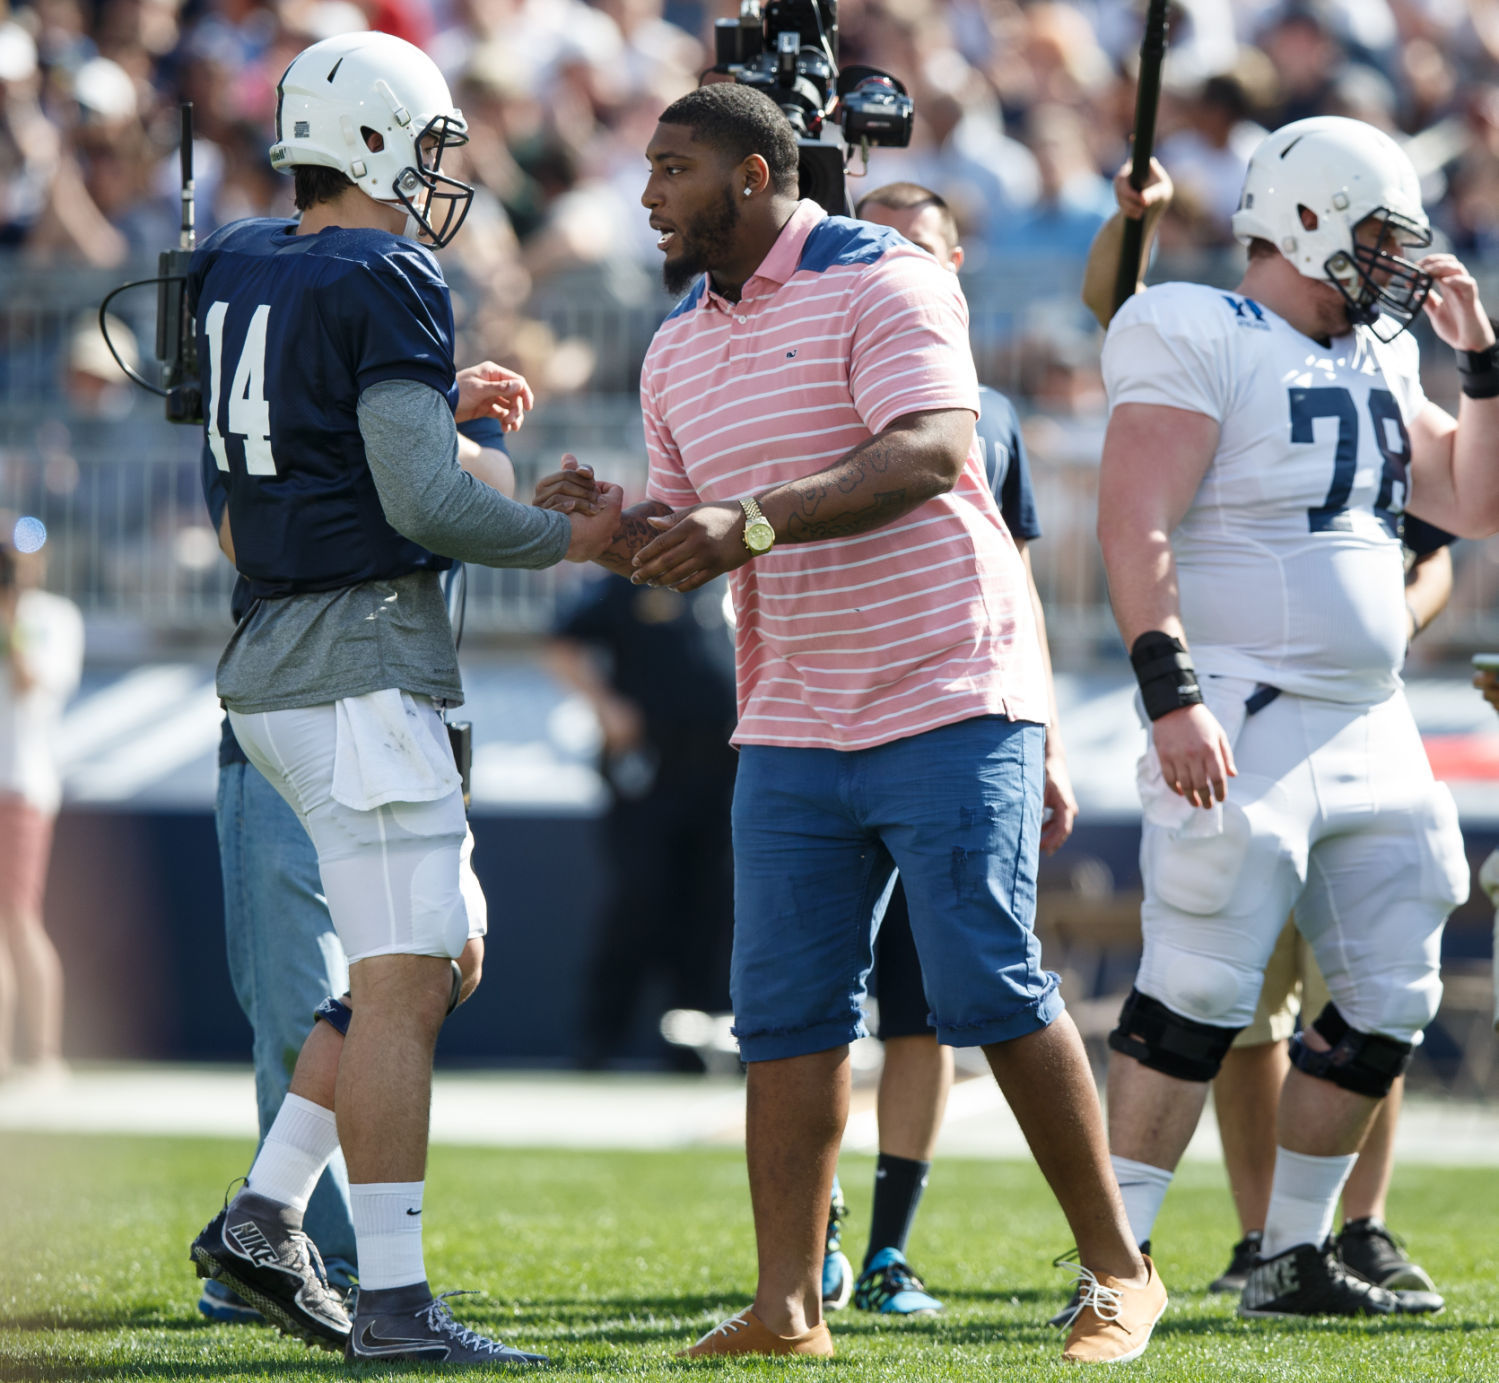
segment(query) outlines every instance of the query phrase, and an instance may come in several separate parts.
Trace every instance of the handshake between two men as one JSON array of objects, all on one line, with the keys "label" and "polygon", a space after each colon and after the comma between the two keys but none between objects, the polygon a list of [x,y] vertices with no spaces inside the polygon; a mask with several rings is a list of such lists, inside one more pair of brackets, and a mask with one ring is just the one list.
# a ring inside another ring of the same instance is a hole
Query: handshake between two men
[{"label": "handshake between two men", "polygon": [[746,511],[740,503],[704,503],[676,511],[660,501],[647,500],[623,510],[621,486],[594,477],[592,469],[570,454],[563,457],[560,470],[544,477],[536,486],[534,505],[567,514],[574,519],[574,544],[566,556],[573,561],[592,561],[638,584],[669,587],[686,594],[722,574],[746,564],[757,552],[746,542]]}]

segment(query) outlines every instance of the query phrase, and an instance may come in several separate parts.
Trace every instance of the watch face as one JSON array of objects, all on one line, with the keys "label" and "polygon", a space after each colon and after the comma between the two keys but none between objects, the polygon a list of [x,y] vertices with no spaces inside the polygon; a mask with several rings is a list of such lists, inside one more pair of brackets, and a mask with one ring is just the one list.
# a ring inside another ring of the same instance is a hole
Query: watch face
[{"label": "watch face", "polygon": [[761,553],[769,550],[774,542],[774,531],[770,524],[762,520],[748,526],[745,532],[745,543],[754,552]]}]

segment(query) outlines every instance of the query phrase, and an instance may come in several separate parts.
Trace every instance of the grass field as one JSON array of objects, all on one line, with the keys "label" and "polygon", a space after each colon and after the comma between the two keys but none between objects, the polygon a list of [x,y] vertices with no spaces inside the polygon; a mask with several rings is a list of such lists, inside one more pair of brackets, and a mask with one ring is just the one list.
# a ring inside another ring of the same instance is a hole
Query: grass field
[{"label": "grass field", "polygon": [[[836,1380],[1018,1380],[1059,1376],[1061,1336],[1043,1325],[1067,1286],[1049,1261],[1068,1244],[1065,1226],[1038,1174],[1028,1164],[939,1162],[911,1243],[912,1260],[949,1309],[939,1320],[887,1325],[850,1309],[832,1319],[840,1357],[833,1361],[688,1364],[671,1356],[715,1321],[748,1303],[754,1260],[742,1155],[736,1151],[630,1154],[440,1148],[433,1151],[427,1194],[427,1265],[437,1290],[467,1286],[485,1294],[456,1302],[460,1319],[553,1356],[551,1375],[596,1379],[784,1377],[814,1373]],[[387,1376],[391,1368],[347,1369],[335,1355],[311,1352],[263,1327],[210,1326],[195,1311],[197,1287],[186,1248],[248,1158],[248,1144],[206,1140],[0,1135],[0,1380],[325,1379],[351,1373]],[[1156,1232],[1158,1262],[1174,1300],[1145,1358],[1127,1366],[1127,1378],[1189,1381],[1347,1379],[1370,1383],[1499,1379],[1499,1200],[1492,1171],[1406,1168],[1399,1175],[1391,1216],[1446,1293],[1449,1308],[1440,1318],[1363,1324],[1239,1323],[1228,1301],[1203,1292],[1237,1235],[1220,1172],[1189,1166],[1174,1188]],[[872,1163],[852,1157],[841,1168],[853,1216],[846,1242],[852,1256],[862,1251]]]}]

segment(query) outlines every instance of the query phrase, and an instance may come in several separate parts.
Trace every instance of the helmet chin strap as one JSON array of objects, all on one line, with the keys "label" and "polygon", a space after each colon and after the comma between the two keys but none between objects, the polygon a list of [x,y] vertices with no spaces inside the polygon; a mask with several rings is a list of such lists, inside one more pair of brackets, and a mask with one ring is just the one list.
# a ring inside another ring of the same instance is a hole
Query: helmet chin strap
[{"label": "helmet chin strap", "polygon": [[406,215],[405,223],[401,235],[414,241],[419,239],[422,231],[421,223],[409,210]]}]

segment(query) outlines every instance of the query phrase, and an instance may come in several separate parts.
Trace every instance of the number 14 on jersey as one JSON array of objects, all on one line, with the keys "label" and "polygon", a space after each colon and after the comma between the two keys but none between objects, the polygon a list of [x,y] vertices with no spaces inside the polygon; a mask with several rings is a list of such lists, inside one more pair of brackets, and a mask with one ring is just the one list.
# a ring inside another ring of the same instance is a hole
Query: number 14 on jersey
[{"label": "number 14 on jersey", "polygon": [[227,399],[228,434],[219,431],[219,403],[224,371],[224,326],[229,304],[220,300],[210,306],[203,320],[209,347],[210,393],[206,414],[208,442],[219,470],[230,471],[226,448],[226,435],[241,438],[249,475],[273,475],[277,473],[270,440],[269,405],[265,392],[265,360],[270,304],[259,305],[252,316],[234,368]]}]

